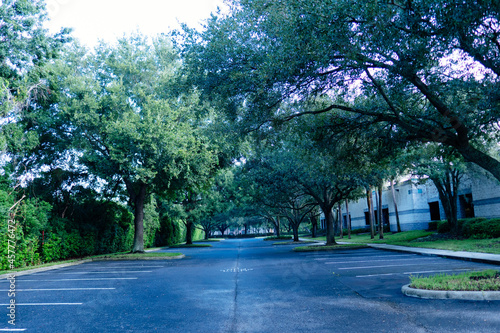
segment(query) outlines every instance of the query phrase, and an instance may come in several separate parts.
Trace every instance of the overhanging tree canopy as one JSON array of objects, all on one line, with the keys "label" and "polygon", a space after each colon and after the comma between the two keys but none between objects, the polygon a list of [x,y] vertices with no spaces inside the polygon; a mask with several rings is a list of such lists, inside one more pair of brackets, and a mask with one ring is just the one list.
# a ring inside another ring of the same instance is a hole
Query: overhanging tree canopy
[{"label": "overhanging tree canopy", "polygon": [[500,51],[500,4],[496,1],[413,0],[401,1],[290,0],[280,1],[254,0],[233,1],[232,12],[228,15],[213,16],[207,23],[205,31],[198,35],[192,31],[187,34],[185,53],[187,63],[197,75],[193,78],[210,98],[224,105],[235,121],[246,128],[257,129],[275,118],[288,119],[298,114],[287,114],[281,107],[282,101],[305,100],[324,94],[337,96],[336,101],[321,109],[312,109],[301,112],[316,114],[338,109],[354,114],[344,121],[344,127],[384,123],[384,129],[400,139],[439,142],[454,148],[468,160],[480,165],[500,180],[500,161],[485,148],[489,140],[498,141],[498,123],[500,119],[499,97]]},{"label": "overhanging tree canopy", "polygon": [[179,93],[176,87],[176,74],[180,65],[176,54],[168,38],[162,37],[149,41],[145,37],[138,35],[121,39],[113,46],[101,44],[91,54],[79,49],[70,53],[61,61],[54,63],[49,83],[56,100],[46,107],[36,108],[26,115],[22,123],[28,131],[38,132],[39,143],[35,150],[42,153],[29,155],[28,159],[33,167],[46,164],[51,167],[60,166],[67,169],[77,166],[86,177],[86,181],[100,188],[124,188],[135,215],[135,234],[133,252],[144,252],[143,233],[144,206],[149,193],[161,194],[187,188],[192,189],[203,183],[213,172],[219,162],[217,149],[210,145],[205,133],[206,124],[197,112],[201,106],[195,93]]}]

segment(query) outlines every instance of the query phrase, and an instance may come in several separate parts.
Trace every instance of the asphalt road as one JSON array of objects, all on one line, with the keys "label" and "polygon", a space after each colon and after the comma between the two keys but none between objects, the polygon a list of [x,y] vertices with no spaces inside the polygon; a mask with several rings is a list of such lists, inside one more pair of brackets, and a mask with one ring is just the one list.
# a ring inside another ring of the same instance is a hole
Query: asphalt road
[{"label": "asphalt road", "polygon": [[230,240],[214,243],[212,248],[181,249],[188,256],[182,260],[128,261],[93,262],[46,272],[17,277],[15,281],[15,327],[8,323],[10,281],[0,280],[0,333],[6,329],[29,332],[294,332],[500,332],[500,301],[425,300],[407,297],[401,293],[401,286],[409,282],[409,276],[500,267],[479,263],[373,249],[346,250],[333,252],[295,253],[290,245],[275,246],[260,239]]}]

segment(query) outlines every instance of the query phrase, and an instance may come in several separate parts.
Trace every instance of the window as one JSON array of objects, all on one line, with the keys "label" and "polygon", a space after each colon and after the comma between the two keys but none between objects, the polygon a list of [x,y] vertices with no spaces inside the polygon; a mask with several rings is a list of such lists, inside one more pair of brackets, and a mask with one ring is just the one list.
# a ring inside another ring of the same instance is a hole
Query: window
[{"label": "window", "polygon": [[441,219],[440,217],[440,213],[439,202],[437,201],[433,202],[429,202],[429,206],[431,218],[431,221],[437,221]]},{"label": "window", "polygon": [[463,218],[470,218],[475,217],[473,202],[472,194],[470,192],[469,194],[461,195],[459,197],[459,205],[460,217]]}]

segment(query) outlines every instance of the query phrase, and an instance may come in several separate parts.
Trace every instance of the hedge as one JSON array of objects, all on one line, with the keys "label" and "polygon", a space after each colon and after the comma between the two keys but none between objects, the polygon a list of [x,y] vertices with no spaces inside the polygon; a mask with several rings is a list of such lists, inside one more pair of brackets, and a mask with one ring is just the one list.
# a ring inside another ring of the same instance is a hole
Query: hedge
[{"label": "hedge", "polygon": [[[475,238],[479,239],[490,238],[500,238],[500,218],[490,219],[479,217],[475,217],[477,218],[461,219],[457,220],[458,224],[459,234],[466,238]],[[448,223],[445,219],[444,221],[437,221],[437,229],[438,233],[447,233],[451,231]]]}]

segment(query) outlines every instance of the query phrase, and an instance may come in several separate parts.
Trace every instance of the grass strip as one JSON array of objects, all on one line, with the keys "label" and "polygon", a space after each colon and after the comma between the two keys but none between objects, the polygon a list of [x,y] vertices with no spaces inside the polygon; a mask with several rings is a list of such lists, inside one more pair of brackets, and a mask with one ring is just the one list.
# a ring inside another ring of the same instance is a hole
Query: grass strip
[{"label": "grass strip", "polygon": [[78,259],[73,259],[60,261],[56,261],[42,264],[38,265],[28,266],[17,268],[13,270],[0,270],[0,274],[5,274],[30,270],[49,267],[73,263],[76,263],[89,260],[100,259],[125,259],[158,258],[158,259],[172,257],[176,257],[182,255],[182,253],[160,252],[133,253],[128,252],[121,252],[117,253],[97,255]]},{"label": "grass strip", "polygon": [[168,248],[195,248],[208,247],[212,247],[212,245],[210,244],[199,244],[193,243],[195,244],[180,244],[171,246]]},{"label": "grass strip", "polygon": [[147,252],[145,253],[124,253],[106,254],[97,256],[93,256],[92,259],[125,259],[129,258],[130,259],[153,258],[161,258],[176,257],[182,255],[181,253],[161,252]]},{"label": "grass strip", "polygon": [[460,251],[475,252],[495,254],[500,254],[500,238],[494,239],[461,239],[439,240],[429,241],[407,242],[395,242],[391,244],[396,245],[414,247],[430,248],[437,249],[455,251]]},{"label": "grass strip", "polygon": [[264,241],[281,240],[290,240],[294,238],[291,236],[268,236],[270,237],[266,237],[265,236]]},{"label": "grass strip", "polygon": [[38,265],[28,266],[16,268],[12,270],[0,270],[0,274],[6,274],[8,273],[19,272],[33,269],[49,267],[58,265],[71,263],[78,262],[89,258],[83,258],[81,259],[75,259],[60,261],[51,262]]},{"label": "grass strip", "polygon": [[427,277],[417,276],[410,276],[411,281],[410,286],[412,288],[430,290],[453,291],[500,291],[500,272],[496,270],[491,269],[489,270],[474,272],[468,272],[454,275],[446,274],[439,274]]},{"label": "grass strip", "polygon": [[288,245],[301,244],[312,243],[316,243],[316,241],[304,240],[302,241],[294,241],[276,242],[272,244],[275,245]]},{"label": "grass strip", "polygon": [[350,249],[355,249],[366,248],[367,246],[363,244],[338,244],[336,245],[328,245],[330,246],[322,245],[314,245],[297,247],[293,249],[294,251],[299,252],[303,252],[324,251],[332,251]]},{"label": "grass strip", "polygon": [[350,240],[346,237],[341,239],[337,238],[337,241],[356,243],[370,243],[381,244],[379,243],[388,244],[393,244],[401,242],[410,242],[418,239],[424,237],[428,236],[434,233],[433,231],[417,230],[412,230],[414,231],[409,231],[397,233],[385,233],[382,241],[377,234],[372,240],[370,234],[362,234],[352,235]]}]

